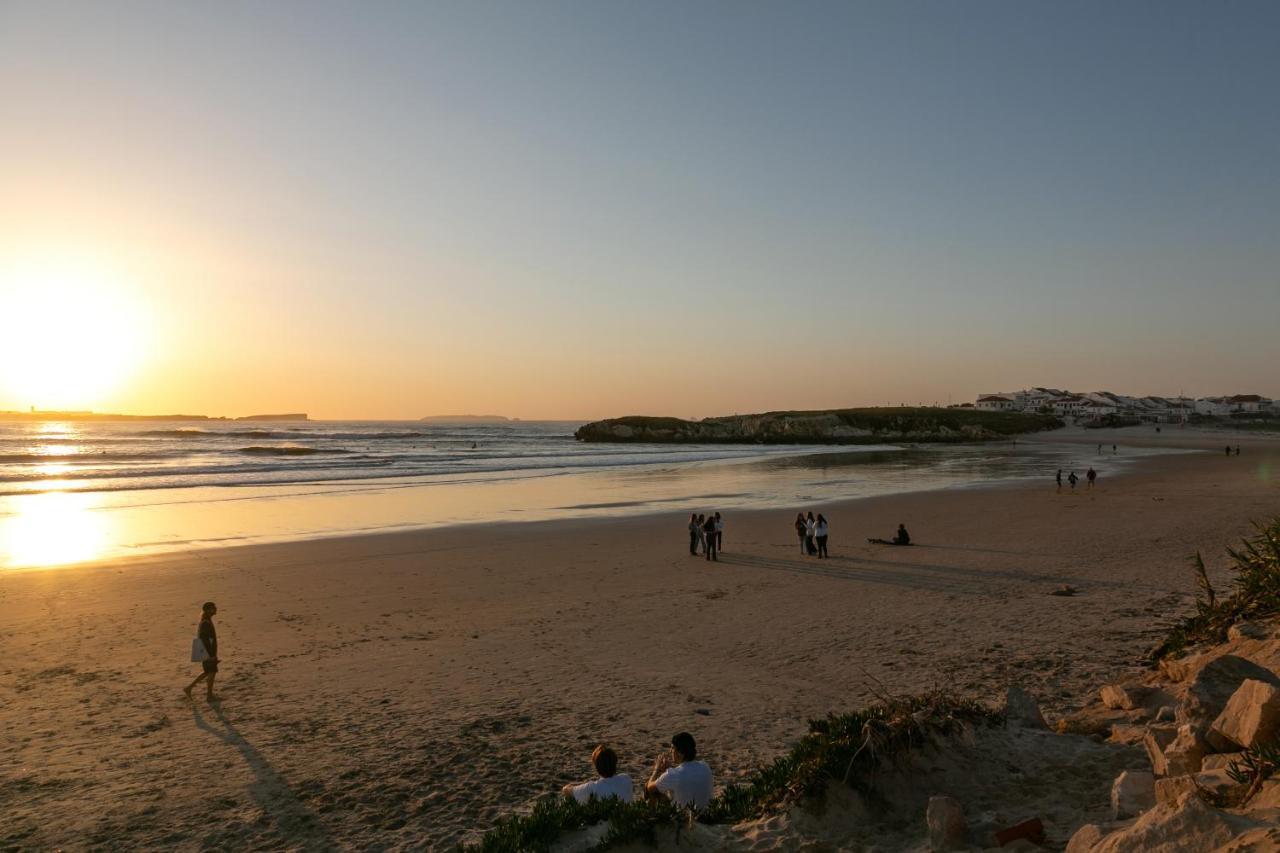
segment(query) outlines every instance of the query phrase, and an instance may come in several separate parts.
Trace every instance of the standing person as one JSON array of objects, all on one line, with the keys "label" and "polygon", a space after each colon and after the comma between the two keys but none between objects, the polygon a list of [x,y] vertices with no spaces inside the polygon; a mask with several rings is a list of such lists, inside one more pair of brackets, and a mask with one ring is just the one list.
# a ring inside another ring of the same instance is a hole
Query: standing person
[{"label": "standing person", "polygon": [[691,555],[697,555],[700,530],[697,520],[697,513],[691,513],[688,528],[690,538],[689,547]]},{"label": "standing person", "polygon": [[705,524],[706,520],[704,514],[699,514],[696,519],[698,540],[700,546],[705,553],[707,547],[705,531]]},{"label": "standing person", "polygon": [[1097,476],[1096,472],[1091,466],[1088,470],[1086,475],[1088,488],[1092,488],[1094,486]]},{"label": "standing person", "polygon": [[1078,482],[1078,478],[1079,479],[1074,471],[1072,471],[1069,476],[1068,479],[1071,489],[1073,490]]},{"label": "standing person", "polygon": [[707,764],[696,759],[697,753],[696,744],[692,735],[681,731],[672,738],[670,752],[659,755],[650,778],[645,785],[645,795],[651,798],[668,797],[676,806],[700,810],[707,807],[713,798],[714,786],[713,776]]},{"label": "standing person", "polygon": [[1097,454],[1101,456],[1102,450],[1102,444],[1098,444],[1097,447]]},{"label": "standing person", "polygon": [[817,516],[815,528],[815,535],[819,558],[829,557],[827,548],[828,536],[828,524],[824,516],[821,513]]},{"label": "standing person", "polygon": [[1062,486],[1062,468],[1057,470],[1056,478],[1057,490],[1060,491]]},{"label": "standing person", "polygon": [[1114,443],[1112,447],[1113,453],[1114,456],[1117,452],[1117,447]]},{"label": "standing person", "polygon": [[705,520],[703,527],[705,544],[704,548],[707,560],[714,560],[718,561],[717,552],[717,539],[715,526],[716,524],[714,516],[708,515]]},{"label": "standing person", "polygon": [[798,513],[794,526],[799,540],[800,552],[803,556],[806,552],[805,544],[806,536],[806,522],[803,513]]},{"label": "standing person", "polygon": [[201,661],[203,672],[183,690],[189,699],[195,686],[204,680],[207,684],[206,700],[213,702],[217,700],[213,690],[219,663],[217,637],[212,618],[217,612],[216,604],[210,601],[203,604],[201,618],[197,631],[197,638],[206,655],[205,659]]},{"label": "standing person", "polygon": [[720,511],[714,514],[715,526],[716,548],[718,553],[723,553],[723,522]]},{"label": "standing person", "polygon": [[811,511],[807,514],[805,530],[805,543],[806,553],[811,556],[817,554],[817,549],[815,544],[816,528],[816,521],[813,512]]},{"label": "standing person", "polygon": [[1239,446],[1238,444],[1235,448],[1235,456],[1239,456],[1241,451]]},{"label": "standing person", "polygon": [[1231,448],[1229,445],[1225,447],[1225,454],[1228,456],[1232,455],[1231,454]]}]

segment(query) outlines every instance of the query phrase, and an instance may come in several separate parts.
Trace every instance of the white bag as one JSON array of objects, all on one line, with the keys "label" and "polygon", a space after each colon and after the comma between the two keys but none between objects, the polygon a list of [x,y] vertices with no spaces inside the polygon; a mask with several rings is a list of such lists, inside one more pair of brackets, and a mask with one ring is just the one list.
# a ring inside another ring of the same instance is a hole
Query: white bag
[{"label": "white bag", "polygon": [[200,637],[197,636],[193,638],[191,652],[191,662],[202,662],[209,659],[209,655],[205,646]]}]

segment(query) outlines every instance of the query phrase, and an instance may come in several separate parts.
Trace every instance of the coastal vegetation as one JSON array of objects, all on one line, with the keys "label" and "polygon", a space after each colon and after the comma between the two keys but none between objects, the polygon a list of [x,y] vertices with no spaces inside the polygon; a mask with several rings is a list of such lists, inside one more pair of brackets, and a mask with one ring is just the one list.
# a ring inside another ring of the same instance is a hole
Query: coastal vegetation
[{"label": "coastal vegetation", "polygon": [[1173,623],[1165,639],[1152,653],[1153,664],[1163,658],[1180,655],[1190,646],[1202,643],[1218,643],[1226,641],[1229,629],[1239,622],[1280,615],[1280,516],[1267,523],[1255,523],[1256,534],[1245,538],[1239,547],[1226,549],[1232,564],[1234,590],[1221,599],[1210,582],[1201,554],[1197,552],[1191,560],[1199,590],[1194,613]]},{"label": "coastal vegetation", "polygon": [[783,411],[709,418],[697,421],[668,417],[630,416],[593,422],[580,427],[574,434],[579,440],[594,442],[814,444],[870,444],[886,442],[963,442],[995,440],[1061,427],[1064,422],[1049,414],[932,407],[884,407],[802,411]]},{"label": "coastal vegetation", "polygon": [[608,821],[610,825],[594,849],[602,850],[637,841],[653,842],[657,828],[694,820],[707,824],[732,824],[782,810],[787,806],[822,797],[830,784],[844,784],[874,801],[876,771],[901,760],[934,738],[954,735],[966,726],[1001,724],[1004,715],[975,701],[956,698],[940,691],[912,697],[888,698],[861,710],[809,721],[809,732],[790,751],[750,774],[744,782],[727,785],[705,810],[695,816],[666,802],[639,801],[627,804],[611,799],[581,804],[563,796],[549,796],[537,802],[530,814],[506,819],[467,850],[477,853],[513,853],[517,851],[547,851],[563,834]]}]

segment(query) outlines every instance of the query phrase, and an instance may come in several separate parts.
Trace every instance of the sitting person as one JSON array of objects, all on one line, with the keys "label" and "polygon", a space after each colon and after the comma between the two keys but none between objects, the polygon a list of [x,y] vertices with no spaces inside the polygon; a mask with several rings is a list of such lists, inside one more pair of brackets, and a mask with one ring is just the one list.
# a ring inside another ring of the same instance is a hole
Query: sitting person
[{"label": "sitting person", "polygon": [[877,544],[900,545],[904,546],[911,544],[910,536],[904,525],[900,524],[893,540],[886,540],[878,538],[869,538],[867,542]]},{"label": "sitting person", "polygon": [[657,758],[653,772],[645,787],[645,795],[651,798],[669,797],[675,805],[697,809],[707,808],[713,797],[713,776],[707,764],[696,759],[697,750],[693,736],[685,731],[672,737],[670,754],[664,753]]},{"label": "sitting person", "polygon": [[612,748],[599,744],[592,753],[592,762],[599,778],[579,784],[566,784],[561,793],[584,804],[594,797],[601,800],[613,797],[625,803],[633,802],[632,782],[628,774],[616,774],[618,761],[616,753]]}]

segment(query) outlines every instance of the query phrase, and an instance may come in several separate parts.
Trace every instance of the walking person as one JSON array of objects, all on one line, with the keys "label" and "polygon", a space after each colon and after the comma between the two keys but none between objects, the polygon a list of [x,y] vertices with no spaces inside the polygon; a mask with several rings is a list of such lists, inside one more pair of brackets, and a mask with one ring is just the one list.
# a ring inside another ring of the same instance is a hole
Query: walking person
[{"label": "walking person", "polygon": [[723,522],[720,511],[714,514],[715,526],[716,548],[718,553],[723,553]]},{"label": "walking person", "polygon": [[1093,488],[1097,477],[1096,471],[1091,466],[1086,473],[1087,484],[1089,488]]},{"label": "walking person", "polygon": [[794,526],[799,540],[800,552],[803,556],[806,552],[805,544],[806,536],[806,521],[803,513],[798,513]]},{"label": "walking person", "polygon": [[817,517],[815,527],[815,536],[819,558],[829,557],[827,546],[829,532],[828,523],[824,516],[820,513]]},{"label": "walking person", "polygon": [[717,539],[715,527],[716,522],[714,516],[708,515],[705,520],[703,527],[705,544],[704,549],[707,560],[714,560],[718,561],[717,552]]},{"label": "walking person", "polygon": [[816,555],[817,551],[815,542],[816,530],[816,521],[813,513],[811,510],[807,515],[806,519],[805,534],[805,545],[806,553],[810,556]]},{"label": "walking person", "polygon": [[1073,470],[1068,477],[1068,481],[1072,490],[1074,490],[1079,479],[1075,472]]},{"label": "walking person", "polygon": [[1060,492],[1062,485],[1062,468],[1057,470],[1056,478],[1057,490]]},{"label": "walking person", "polygon": [[690,554],[696,556],[698,552],[698,546],[700,530],[697,520],[697,513],[691,513],[688,528],[690,538],[689,545]]},{"label": "walking person", "polygon": [[192,660],[202,662],[202,673],[197,677],[183,690],[189,699],[194,689],[201,681],[205,681],[207,686],[206,697],[209,702],[218,701],[213,690],[219,662],[216,630],[211,618],[218,612],[215,602],[205,602],[202,607],[202,613],[192,651]]}]

